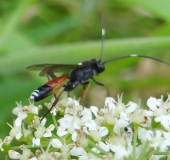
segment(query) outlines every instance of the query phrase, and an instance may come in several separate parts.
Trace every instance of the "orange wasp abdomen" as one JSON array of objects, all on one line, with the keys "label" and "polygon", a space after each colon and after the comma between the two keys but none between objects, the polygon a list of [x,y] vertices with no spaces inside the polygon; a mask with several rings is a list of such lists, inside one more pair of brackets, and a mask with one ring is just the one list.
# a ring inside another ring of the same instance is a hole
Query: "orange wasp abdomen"
[{"label": "orange wasp abdomen", "polygon": [[51,80],[45,84],[41,86],[33,92],[32,93],[30,97],[30,99],[36,102],[45,98],[52,94],[53,94],[61,88],[62,88],[65,83],[66,79],[67,79],[70,77],[66,74],[63,75],[59,77],[56,77]]}]

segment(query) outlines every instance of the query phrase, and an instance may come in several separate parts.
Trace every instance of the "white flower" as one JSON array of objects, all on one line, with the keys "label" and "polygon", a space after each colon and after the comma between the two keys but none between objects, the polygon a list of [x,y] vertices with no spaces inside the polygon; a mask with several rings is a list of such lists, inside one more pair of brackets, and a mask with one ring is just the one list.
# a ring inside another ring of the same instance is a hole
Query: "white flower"
[{"label": "white flower", "polygon": [[91,112],[95,115],[96,118],[98,115],[98,113],[99,109],[95,106],[91,106],[90,108]]},{"label": "white flower", "polygon": [[[42,126],[45,126],[47,120],[44,116],[43,120],[40,121],[40,125]],[[39,120],[38,118],[37,120]]]},{"label": "white flower", "polygon": [[126,157],[129,157],[132,152],[133,148],[132,146],[128,147],[128,148],[119,144],[115,145],[111,145],[111,148],[110,148],[114,153],[114,159],[118,160],[122,160]]},{"label": "white flower", "polygon": [[40,138],[35,138],[35,136],[32,140],[33,145],[32,143],[33,148],[35,146],[40,146]]},{"label": "white flower", "polygon": [[16,139],[20,139],[22,136],[21,127],[17,126],[14,126],[11,130],[9,134],[11,137],[15,137]]},{"label": "white flower", "polygon": [[96,141],[98,142],[101,141],[101,136],[99,132],[95,130],[91,130],[93,131],[89,131],[91,132],[89,133],[92,138]]},{"label": "white flower", "polygon": [[36,107],[38,106],[34,106],[34,102],[33,104],[31,101],[29,106],[25,106],[31,114],[32,113],[39,115],[38,114],[39,108],[43,108],[40,106]]},{"label": "white flower", "polygon": [[126,107],[124,103],[122,102],[123,94],[119,95],[121,96],[118,95],[118,101],[116,105],[116,113],[118,116],[121,112],[125,112]]},{"label": "white flower", "polygon": [[65,135],[69,133],[68,132],[67,133],[66,128],[62,128],[60,125],[57,130],[57,134],[60,138],[61,137]]},{"label": "white flower", "polygon": [[1,138],[0,140],[0,150],[3,151],[4,151],[4,148],[2,147],[4,143],[4,140],[3,142]]},{"label": "white flower", "polygon": [[52,133],[51,133],[55,128],[55,127],[52,123],[47,129],[46,127],[45,134],[44,132],[43,137],[51,137],[52,135]]},{"label": "white flower", "polygon": [[60,125],[63,129],[65,128],[66,129],[72,127],[73,127],[72,120],[73,122],[73,116],[67,115],[67,113],[64,117],[64,118],[59,119],[58,121]]},{"label": "white flower", "polygon": [[51,145],[55,148],[61,148],[62,146],[62,144],[60,140],[56,139],[52,139],[51,141]]},{"label": "white flower", "polygon": [[[15,148],[11,142],[16,141],[19,143],[27,144],[30,148],[29,150],[25,144],[20,146],[21,151],[17,151],[9,150],[8,154],[12,157],[11,159],[49,160],[64,159],[68,159],[72,158],[82,160],[92,160],[113,159],[117,160],[132,159],[141,159],[146,157],[150,160],[159,158],[163,155],[169,158],[170,136],[170,94],[164,103],[163,96],[159,99],[152,97],[147,100],[148,109],[140,109],[138,104],[130,101],[126,104],[123,103],[121,94],[118,98],[117,102],[111,97],[106,98],[104,107],[100,109],[96,106],[92,106],[87,108],[81,106],[78,101],[71,98],[64,99],[57,103],[55,107],[55,113],[60,110],[62,114],[58,114],[55,121],[54,116],[53,118],[54,124],[48,121],[49,126],[46,128],[45,124],[47,119],[40,120],[39,116],[35,114],[36,112],[38,114],[39,107],[37,107],[32,104],[23,107],[20,103],[12,112],[17,116],[14,122],[14,126],[9,125],[11,128],[10,134],[4,140],[0,140],[0,149],[1,151],[9,149],[5,146],[9,144],[11,148]],[[32,138],[32,147],[30,147],[30,138]],[[156,156],[151,155],[153,149]],[[29,115],[30,117],[26,118],[28,113],[34,113]],[[52,104],[48,102],[48,107]],[[157,155],[161,152],[161,156]],[[142,105],[141,108],[145,108]],[[32,122],[28,122],[31,120],[32,118]],[[87,150],[90,148],[91,151]]]},{"label": "white flower", "polygon": [[14,108],[12,112],[14,114],[18,116],[19,117],[15,120],[14,124],[15,122],[15,126],[21,126],[22,122],[22,120],[26,118],[27,116],[27,112],[21,104],[22,103],[18,104],[20,103],[17,103],[17,107]]},{"label": "white flower", "polygon": [[15,123],[14,121],[15,126],[19,126],[19,128],[22,124],[22,119],[18,117],[15,121]]},{"label": "white flower", "polygon": [[28,160],[37,160],[37,158],[35,157],[33,157]]},{"label": "white flower", "polygon": [[101,137],[103,137],[107,135],[109,131],[108,132],[108,128],[104,127],[100,127],[99,130],[99,134],[100,132]]},{"label": "white flower", "polygon": [[162,131],[161,130],[157,130],[156,129],[155,134],[152,139],[150,143],[150,146],[154,148],[156,150],[158,148],[160,148],[160,151],[166,151],[162,149],[165,148],[165,147],[162,148],[162,147],[164,143],[164,139],[162,133]]},{"label": "white flower", "polygon": [[117,124],[116,123],[116,119],[118,119],[114,116],[113,116],[111,112],[106,113],[105,111],[103,118],[105,123],[111,125]]},{"label": "white flower", "polygon": [[46,152],[43,152],[38,158],[38,160],[52,160],[48,157],[50,157],[50,153]]},{"label": "white flower", "polygon": [[114,129],[113,129],[115,133],[119,135],[120,133],[120,129],[126,127],[130,124],[130,119],[128,118],[128,114],[124,112],[121,112],[120,115],[119,119],[117,118],[115,118],[115,122]]},{"label": "white flower", "polygon": [[12,113],[18,116],[19,113],[23,111],[22,110],[23,108],[21,103],[16,102],[17,106],[18,107],[15,107],[12,111]]},{"label": "white flower", "polygon": [[42,126],[38,126],[37,130],[34,132],[34,136],[37,138],[41,138],[44,134],[46,130],[46,128]]},{"label": "white flower", "polygon": [[119,120],[117,117],[116,121],[116,125],[120,127],[121,128],[123,128],[129,125],[130,121],[130,119],[128,117],[127,113],[123,112],[121,112],[120,115]]},{"label": "white flower", "polygon": [[20,153],[13,150],[9,150],[8,153],[9,157],[12,159],[19,159],[20,157]]},{"label": "white flower", "polygon": [[101,141],[97,144],[101,147],[101,148],[107,152],[111,151],[110,150],[110,145]]},{"label": "white flower", "polygon": [[80,156],[87,155],[87,153],[82,147],[78,147],[74,146],[70,151],[70,154],[74,156]]},{"label": "white flower", "polygon": [[[163,108],[166,108],[169,112],[170,108],[170,94],[168,92],[168,97],[166,101],[162,103]],[[163,100],[163,95],[162,97],[162,102]]]},{"label": "white flower", "polygon": [[67,114],[72,114],[76,112],[80,111],[84,108],[81,106],[80,106],[78,101],[73,99],[69,97],[69,98],[61,100],[58,104],[58,106],[62,105],[66,107],[65,112]]},{"label": "white flower", "polygon": [[97,130],[98,128],[98,126],[95,120],[90,120],[86,122],[84,122],[84,126],[88,128],[88,130]]},{"label": "white flower", "polygon": [[55,116],[57,115],[57,110],[54,106],[53,109],[49,112]]},{"label": "white flower", "polygon": [[61,156],[61,153],[57,152],[52,152],[50,153],[50,157],[52,160],[56,160],[60,158],[59,157]]},{"label": "white flower", "polygon": [[86,108],[84,108],[80,115],[81,116],[81,120],[84,122],[86,122],[90,120],[92,120],[92,113],[90,109]]},{"label": "white flower", "polygon": [[105,119],[104,115],[109,113],[104,113],[104,109],[100,109],[100,112],[99,109],[95,106],[91,106],[90,108],[91,112],[96,116],[94,118],[97,124],[100,126],[104,123],[104,117]]},{"label": "white flower", "polygon": [[110,111],[114,111],[116,109],[116,105],[115,105],[116,103],[115,99],[111,97],[107,97],[105,100],[105,106],[108,107],[109,112]]},{"label": "white flower", "polygon": [[13,139],[14,138],[10,136],[6,136],[3,142],[7,145],[9,145]]},{"label": "white flower", "polygon": [[170,114],[166,114],[168,115],[162,115],[158,117],[157,116],[154,120],[157,122],[161,122],[159,123],[165,127],[165,129],[170,130]]},{"label": "white flower", "polygon": [[57,152],[52,152],[50,153],[50,157],[51,159],[49,160],[55,160],[59,159],[59,158],[61,155],[61,153]]},{"label": "white flower", "polygon": [[139,127],[138,130],[138,136],[139,138],[142,142],[143,143],[147,141],[147,140],[150,141],[152,140],[153,136],[153,131],[149,130],[147,130],[144,128]]},{"label": "white flower", "polygon": [[71,156],[70,155],[69,151],[70,149],[68,145],[64,144],[63,146],[62,144],[61,151],[61,158],[59,158],[64,160],[69,158],[67,157]]},{"label": "white flower", "polygon": [[79,117],[75,116],[74,117],[70,115],[66,114],[64,117],[64,118],[59,119],[58,121],[60,125],[57,130],[57,135],[61,137],[69,133],[72,134],[72,140],[75,141],[76,141],[76,136],[77,138],[76,131],[76,130],[80,130],[82,128],[80,127],[84,125],[83,124],[82,120]]},{"label": "white flower", "polygon": [[151,119],[149,115],[148,117],[148,112],[146,110],[142,109],[139,109],[135,111],[130,117],[130,121],[138,124],[144,127],[152,125],[151,124]]},{"label": "white flower", "polygon": [[94,152],[99,154],[100,152],[97,148],[93,147],[92,150]]},{"label": "white flower", "polygon": [[147,101],[147,106],[153,111],[157,110],[157,108],[159,108],[161,104],[162,100],[161,99],[157,99],[153,97],[150,97]]},{"label": "white flower", "polygon": [[107,143],[110,147],[110,149],[113,153],[114,151],[114,159],[119,160],[123,160],[125,157],[129,157],[133,150],[133,145],[132,147],[131,141],[130,143],[128,136],[127,138],[119,136],[112,136],[114,137],[110,137],[107,142]]},{"label": "white flower", "polygon": [[23,151],[23,155],[26,157],[30,157],[32,153],[30,149],[26,148],[24,148]]},{"label": "white flower", "polygon": [[168,132],[161,131],[161,135],[159,136],[157,137],[161,137],[160,136],[163,137],[163,142],[161,146],[160,147],[160,151],[165,152],[163,151],[167,151],[169,146],[170,146],[170,133]]},{"label": "white flower", "polygon": [[18,116],[19,118],[24,119],[27,117],[27,113],[31,113],[38,114],[38,107],[34,106],[34,104],[30,102],[30,105],[28,106],[22,106],[20,102],[20,104],[16,102],[17,103],[17,107],[14,108],[12,112],[14,114]]},{"label": "white flower", "polygon": [[137,104],[133,102],[129,102],[126,106],[125,112],[128,113],[128,114],[134,112],[137,108],[138,110],[138,105]]}]

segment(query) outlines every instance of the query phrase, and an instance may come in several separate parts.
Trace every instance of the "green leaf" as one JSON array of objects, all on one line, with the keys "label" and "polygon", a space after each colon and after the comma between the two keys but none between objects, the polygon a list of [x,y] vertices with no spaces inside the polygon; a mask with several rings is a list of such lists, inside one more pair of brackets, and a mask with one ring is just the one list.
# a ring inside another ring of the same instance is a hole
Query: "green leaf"
[{"label": "green leaf", "polygon": [[[166,0],[162,1],[164,0],[127,0],[129,1],[125,0],[121,0],[121,2],[125,3],[131,6],[131,7],[133,6],[131,5],[140,7],[150,12],[155,15],[155,16],[160,18],[168,22],[170,22],[170,16],[169,11],[170,5],[170,1]],[[140,11],[140,8],[136,9]]]}]

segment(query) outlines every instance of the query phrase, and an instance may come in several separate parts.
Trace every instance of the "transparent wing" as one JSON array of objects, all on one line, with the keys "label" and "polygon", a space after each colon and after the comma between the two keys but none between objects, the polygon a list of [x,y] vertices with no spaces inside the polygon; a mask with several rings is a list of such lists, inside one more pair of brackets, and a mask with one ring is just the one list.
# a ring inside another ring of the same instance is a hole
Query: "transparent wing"
[{"label": "transparent wing", "polygon": [[71,65],[67,64],[35,64],[37,65],[32,65],[27,67],[26,69],[36,71],[40,71],[39,75],[42,76],[44,76],[49,73],[61,72],[66,70],[70,70],[75,68],[79,66],[78,65],[74,65],[70,64]]}]

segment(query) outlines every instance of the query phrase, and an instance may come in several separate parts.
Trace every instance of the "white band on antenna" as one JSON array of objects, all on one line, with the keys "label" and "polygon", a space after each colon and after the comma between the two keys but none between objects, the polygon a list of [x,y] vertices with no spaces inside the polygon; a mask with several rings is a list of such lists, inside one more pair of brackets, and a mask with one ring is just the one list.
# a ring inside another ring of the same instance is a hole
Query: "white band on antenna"
[{"label": "white band on antenna", "polygon": [[134,54],[130,55],[130,57],[138,57],[138,55],[137,54]]},{"label": "white band on antenna", "polygon": [[102,29],[102,35],[103,37],[106,33],[106,31],[103,27]]}]

